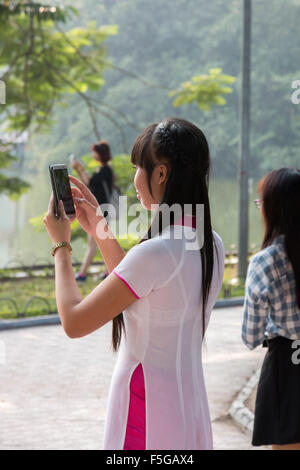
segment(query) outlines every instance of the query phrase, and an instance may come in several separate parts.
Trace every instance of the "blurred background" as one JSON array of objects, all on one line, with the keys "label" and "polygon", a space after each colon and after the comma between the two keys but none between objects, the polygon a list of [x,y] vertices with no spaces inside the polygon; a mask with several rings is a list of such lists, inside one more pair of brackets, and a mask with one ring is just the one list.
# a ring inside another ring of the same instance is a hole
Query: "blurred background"
[{"label": "blurred background", "polygon": [[[222,236],[228,256],[232,255],[231,271],[224,278],[234,286],[237,282],[235,270],[238,240],[239,206],[239,168],[241,76],[241,55],[243,31],[243,2],[239,0],[163,0],[75,0],[71,3],[63,0],[48,3],[0,1],[0,79],[6,83],[6,103],[0,105],[0,200],[1,222],[0,266],[2,279],[16,276],[15,267],[42,266],[53,263],[50,251],[50,241],[42,223],[51,191],[48,167],[49,163],[67,163],[71,174],[75,174],[69,164],[68,156],[73,153],[92,173],[94,164],[90,147],[101,138],[110,143],[118,186],[129,199],[129,204],[138,203],[133,185],[134,170],[130,162],[130,152],[135,138],[149,123],[158,122],[167,116],[178,116],[190,120],[202,129],[209,141],[212,161],[212,171],[209,188],[213,229]],[[253,0],[252,7],[250,129],[248,167],[249,223],[249,253],[259,249],[263,232],[261,216],[252,200],[258,198],[257,185],[261,177],[274,168],[299,166],[299,107],[291,101],[293,81],[299,78],[299,38],[300,0]],[[80,261],[86,248],[86,236],[75,223],[73,242],[73,262]],[[125,249],[131,247],[137,240],[129,235],[122,243]],[[13,289],[12,284],[2,284],[2,295]],[[34,285],[26,283],[22,289],[35,290]],[[242,285],[233,295],[244,295]],[[54,292],[47,291],[47,297],[54,301]],[[8,314],[9,308],[3,304],[3,313]],[[41,268],[40,274],[47,276],[48,272]],[[96,259],[101,263],[101,254]]]},{"label": "blurred background", "polygon": [[[73,154],[91,176],[99,164],[92,157],[91,146],[103,139],[110,144],[113,159],[109,162],[114,171],[120,191],[142,216],[142,230],[147,231],[149,218],[137,199],[133,181],[135,172],[130,161],[130,153],[134,140],[146,126],[172,115],[194,122],[206,135],[209,143],[212,163],[209,191],[212,226],[224,241],[226,252],[224,279],[207,332],[207,347],[204,351],[204,371],[210,405],[215,449],[251,449],[250,436],[245,430],[251,431],[259,368],[265,353],[262,347],[250,352],[242,343],[241,334],[246,270],[250,257],[261,248],[263,233],[263,221],[254,201],[259,198],[256,185],[269,170],[285,167],[300,167],[299,146],[300,124],[300,82],[299,49],[300,0],[76,0],[32,1],[0,0],[0,331],[1,394],[0,399],[0,448],[5,449],[84,449],[99,448],[106,418],[108,392],[116,356],[111,349],[111,321],[87,337],[74,340],[66,337],[57,312],[51,243],[43,224],[43,217],[47,210],[51,189],[48,166],[52,163],[65,163],[70,173],[76,176],[68,157]],[[85,297],[105,277],[105,266],[99,249],[84,282],[77,282],[81,293]],[[73,267],[78,272],[87,247],[87,237],[75,220],[72,224]],[[119,241],[125,252],[140,239],[129,230]],[[126,214],[127,223],[136,217]]]}]

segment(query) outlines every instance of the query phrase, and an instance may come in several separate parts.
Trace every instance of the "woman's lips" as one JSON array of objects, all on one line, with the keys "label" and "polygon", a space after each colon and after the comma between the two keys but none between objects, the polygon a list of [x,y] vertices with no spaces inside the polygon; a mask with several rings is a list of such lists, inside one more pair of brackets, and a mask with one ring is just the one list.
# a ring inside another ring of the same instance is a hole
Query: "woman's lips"
[{"label": "woman's lips", "polygon": [[140,199],[140,196],[137,192],[137,198]]}]

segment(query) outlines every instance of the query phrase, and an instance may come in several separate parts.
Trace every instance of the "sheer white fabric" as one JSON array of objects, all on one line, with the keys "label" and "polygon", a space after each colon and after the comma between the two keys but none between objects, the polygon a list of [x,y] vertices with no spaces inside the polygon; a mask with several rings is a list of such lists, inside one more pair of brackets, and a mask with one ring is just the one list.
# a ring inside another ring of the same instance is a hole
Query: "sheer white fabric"
[{"label": "sheer white fabric", "polygon": [[[196,449],[213,449],[213,442],[210,415],[202,367],[202,273],[200,251],[186,249],[186,236],[191,236],[192,227],[175,226],[167,227],[162,233],[135,246],[129,251],[114,271],[136,295],[137,300],[123,312],[126,331],[126,336],[122,335],[122,339],[110,386],[103,444],[104,449],[123,450],[128,414],[130,393],[129,389],[131,376],[138,364],[142,363],[145,385],[146,425],[146,449]],[[223,281],[225,252],[223,241],[214,230],[214,266],[212,282],[205,317],[205,322],[207,327],[212,309],[218,296]],[[183,237],[178,236],[179,230]]]}]

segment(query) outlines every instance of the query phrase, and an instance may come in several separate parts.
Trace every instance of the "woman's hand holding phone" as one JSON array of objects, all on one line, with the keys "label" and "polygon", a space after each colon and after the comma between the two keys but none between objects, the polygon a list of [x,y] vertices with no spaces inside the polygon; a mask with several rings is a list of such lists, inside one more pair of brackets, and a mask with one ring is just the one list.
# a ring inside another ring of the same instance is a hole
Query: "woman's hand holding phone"
[{"label": "woman's hand holding phone", "polygon": [[71,230],[70,223],[76,219],[71,219],[66,215],[63,203],[62,201],[58,201],[59,218],[56,217],[55,212],[54,195],[52,191],[50,198],[48,207],[48,211],[46,215],[43,219],[44,224],[50,238],[53,244],[62,241],[66,241],[70,243],[71,237]]},{"label": "woman's hand holding phone", "polygon": [[69,175],[70,182],[74,184],[77,187],[71,187],[72,194],[75,205],[76,217],[82,228],[89,234],[96,237],[96,231],[97,225],[103,215],[101,209],[97,200],[85,184],[73,176]]}]

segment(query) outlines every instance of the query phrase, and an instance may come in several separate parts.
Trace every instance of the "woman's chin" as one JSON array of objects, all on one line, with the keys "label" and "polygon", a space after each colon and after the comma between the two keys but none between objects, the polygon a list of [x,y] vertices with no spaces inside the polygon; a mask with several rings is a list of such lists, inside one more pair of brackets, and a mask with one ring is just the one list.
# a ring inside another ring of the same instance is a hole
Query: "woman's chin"
[{"label": "woman's chin", "polygon": [[151,202],[150,204],[144,203],[140,196],[137,198],[144,209],[148,211],[155,212],[157,209],[156,205],[151,205]]},{"label": "woman's chin", "polygon": [[139,199],[140,203],[143,208],[144,209],[148,211],[151,210],[148,206],[144,204],[142,200]]}]

